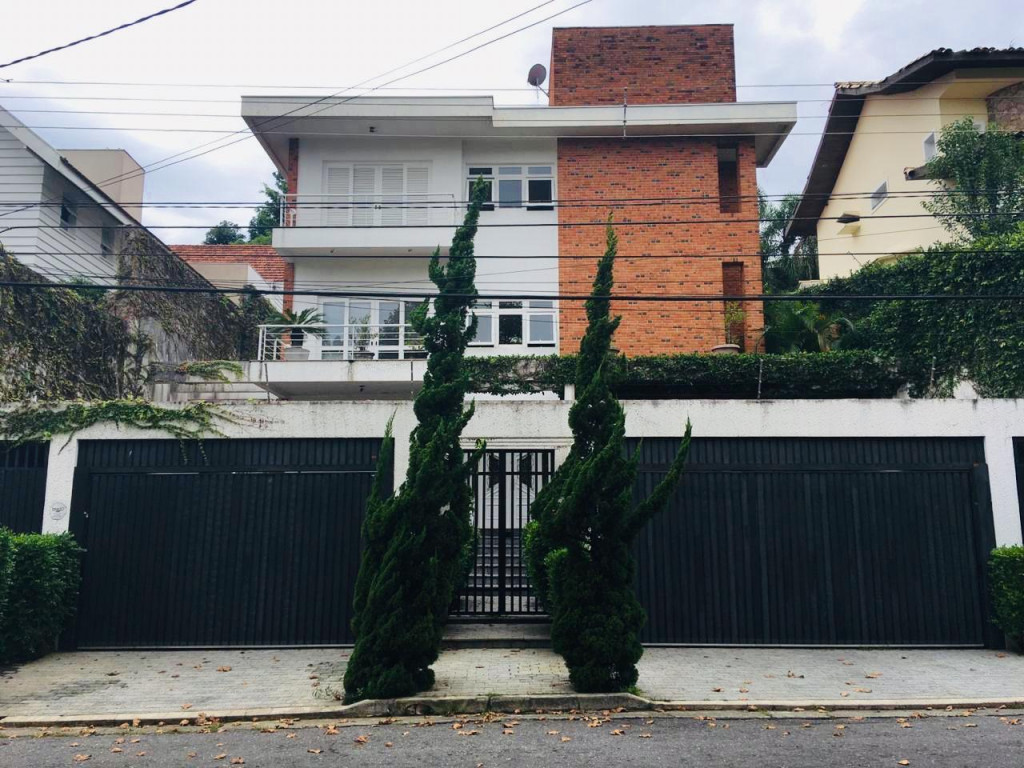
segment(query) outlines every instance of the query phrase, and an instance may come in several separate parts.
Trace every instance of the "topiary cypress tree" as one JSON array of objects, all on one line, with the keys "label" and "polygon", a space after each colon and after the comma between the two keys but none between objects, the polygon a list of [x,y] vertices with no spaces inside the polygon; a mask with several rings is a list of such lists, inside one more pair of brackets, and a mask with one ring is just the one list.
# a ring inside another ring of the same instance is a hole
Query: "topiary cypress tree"
[{"label": "topiary cypress tree", "polygon": [[[466,322],[476,293],[473,243],[485,186],[477,182],[463,223],[456,231],[446,265],[442,265],[439,248],[433,253],[428,274],[438,289],[431,315],[425,302],[412,317],[412,326],[422,337],[428,357],[423,387],[413,403],[418,424],[411,434],[407,477],[395,495],[385,498],[379,471],[368,505],[364,526],[365,548],[356,587],[353,627],[357,640],[344,678],[346,701],[407,696],[431,687],[435,678],[430,666],[437,658],[449,606],[463,573],[464,552],[472,537],[471,510],[472,498],[467,479],[483,448],[464,458],[460,443],[461,432],[473,415],[473,408],[463,406],[470,382],[462,363],[466,347],[476,332],[476,319]],[[387,438],[380,462],[392,460]]]},{"label": "topiary cypress tree", "polygon": [[577,400],[570,410],[569,421],[574,437],[571,453],[533,503],[525,541],[527,560],[533,582],[552,617],[552,646],[566,661],[572,685],[579,692],[614,692],[629,689],[639,678],[635,665],[643,653],[638,637],[646,617],[635,595],[632,547],[635,537],[651,517],[665,506],[681,475],[689,448],[691,429],[688,421],[681,446],[668,472],[646,500],[635,506],[632,499],[638,459],[625,456],[625,415],[607,380],[611,339],[622,318],[609,316],[617,238],[610,224],[607,230],[607,251],[599,263],[590,299],[586,302],[588,326],[581,343],[576,372]]}]

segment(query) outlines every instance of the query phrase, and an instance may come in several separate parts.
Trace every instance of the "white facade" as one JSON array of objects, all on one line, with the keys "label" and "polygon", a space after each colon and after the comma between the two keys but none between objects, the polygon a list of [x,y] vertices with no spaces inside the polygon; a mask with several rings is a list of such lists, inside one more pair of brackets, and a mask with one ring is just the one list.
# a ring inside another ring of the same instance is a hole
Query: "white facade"
[{"label": "white facade", "polygon": [[[983,437],[989,476],[996,542],[1000,545],[1021,544],[1022,536],[1012,438],[1024,436],[1024,400],[781,400],[777,401],[725,400],[666,400],[658,401],[624,401],[627,437],[680,437],[688,418],[693,422],[696,437],[945,437]],[[238,421],[224,425],[223,430],[231,438],[333,438],[382,437],[388,420],[394,415],[395,477],[404,478],[409,458],[409,435],[416,422],[411,401],[279,402],[227,406]],[[480,437],[492,448],[555,448],[557,462],[564,459],[572,440],[567,421],[571,401],[480,400],[462,436],[468,448]],[[163,433],[100,424],[82,431],[67,442],[59,435],[51,443],[44,511],[45,532],[66,531],[79,439],[166,439]]]},{"label": "white facade", "polygon": [[[274,230],[273,246],[295,265],[295,311],[316,308],[325,315],[326,330],[303,341],[311,361],[416,360],[423,356],[407,320],[415,296],[437,291],[427,276],[428,258],[438,248],[444,257],[464,215],[472,182],[481,177],[488,185],[490,200],[482,211],[475,243],[478,328],[470,354],[558,354],[558,220],[558,138],[573,136],[755,134],[758,162],[766,165],[795,122],[795,105],[788,103],[641,105],[628,107],[496,107],[490,97],[421,97],[318,99],[244,96],[241,114],[291,186],[281,226]],[[261,361],[274,366],[294,344],[286,326],[265,330]],[[310,384],[295,368],[295,383]],[[286,115],[288,131],[274,129]]]},{"label": "white facade", "polygon": [[0,110],[0,176],[0,244],[21,263],[47,278],[56,280],[79,279],[102,282],[115,276],[118,245],[118,227],[136,223],[86,178],[64,162],[60,154],[4,110]]}]

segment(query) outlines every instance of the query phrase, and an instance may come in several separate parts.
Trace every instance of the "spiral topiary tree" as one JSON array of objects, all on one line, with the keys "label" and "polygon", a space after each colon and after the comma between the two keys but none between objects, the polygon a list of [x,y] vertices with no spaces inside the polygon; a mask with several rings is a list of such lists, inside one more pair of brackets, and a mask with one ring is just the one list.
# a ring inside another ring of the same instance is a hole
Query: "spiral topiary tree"
[{"label": "spiral topiary tree", "polygon": [[534,585],[552,616],[552,646],[565,660],[573,687],[579,692],[615,692],[629,689],[638,679],[636,664],[643,652],[638,638],[646,617],[635,594],[633,540],[650,518],[664,507],[682,475],[692,432],[689,421],[679,450],[667,474],[646,500],[634,506],[633,495],[638,459],[625,456],[625,413],[606,381],[611,340],[622,318],[609,316],[617,238],[609,222],[606,253],[600,261],[586,309],[588,326],[581,343],[576,372],[577,400],[570,410],[569,421],[574,440],[569,456],[534,501],[525,540],[527,562]]},{"label": "spiral topiary tree", "polygon": [[[384,474],[378,471],[364,521],[365,548],[356,587],[353,628],[357,640],[344,677],[346,701],[407,696],[431,687],[435,676],[429,666],[437,659],[448,608],[463,574],[464,553],[471,540],[471,492],[466,478],[483,450],[479,444],[474,454],[464,458],[459,439],[474,410],[463,405],[469,386],[469,375],[462,365],[465,351],[476,330],[476,318],[466,323],[476,292],[473,242],[485,189],[480,181],[474,187],[464,222],[455,233],[446,266],[441,263],[440,250],[433,252],[428,275],[438,289],[431,315],[425,302],[412,317],[413,328],[421,335],[428,357],[423,386],[413,405],[418,424],[411,434],[407,477],[395,495],[384,498]],[[391,462],[390,428],[380,462],[382,467]]]}]

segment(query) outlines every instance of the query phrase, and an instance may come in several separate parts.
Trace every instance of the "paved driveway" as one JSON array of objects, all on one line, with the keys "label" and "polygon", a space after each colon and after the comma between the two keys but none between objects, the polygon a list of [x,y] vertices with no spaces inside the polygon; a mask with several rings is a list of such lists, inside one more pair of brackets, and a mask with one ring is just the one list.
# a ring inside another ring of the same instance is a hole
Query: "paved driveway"
[{"label": "paved driveway", "polygon": [[[314,712],[337,707],[348,651],[343,649],[304,649],[296,650],[87,652],[57,654],[0,674],[0,716],[102,715],[159,713],[183,717],[228,710],[276,709]],[[644,696],[657,701],[718,702],[871,703],[930,700],[985,701],[1024,699],[1024,656],[985,650],[882,650],[648,648],[640,664],[640,688]],[[437,678],[434,694],[446,696],[569,693],[570,689],[562,660],[547,649],[463,649],[444,652],[435,667]]]}]

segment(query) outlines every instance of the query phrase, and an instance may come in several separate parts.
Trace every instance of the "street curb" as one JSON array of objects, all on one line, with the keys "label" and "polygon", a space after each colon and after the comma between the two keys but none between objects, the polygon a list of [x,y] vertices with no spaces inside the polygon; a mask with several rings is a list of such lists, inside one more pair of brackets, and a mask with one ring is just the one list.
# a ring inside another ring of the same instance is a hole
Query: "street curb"
[{"label": "street curb", "polygon": [[186,712],[152,713],[116,713],[40,716],[10,716],[0,719],[0,725],[8,728],[89,726],[104,727],[155,725],[176,726],[187,720],[189,726],[200,725],[203,720],[217,720],[221,722],[288,719],[373,718],[377,717],[474,715],[489,712],[504,714],[542,714],[576,712],[740,712],[791,713],[795,717],[821,712],[892,711],[930,711],[1024,708],[1024,696],[1004,699],[941,699],[839,700],[658,701],[626,693],[614,694],[566,694],[473,696],[463,697],[423,696],[395,699],[368,700],[334,707],[294,707],[211,710],[196,714]]}]

